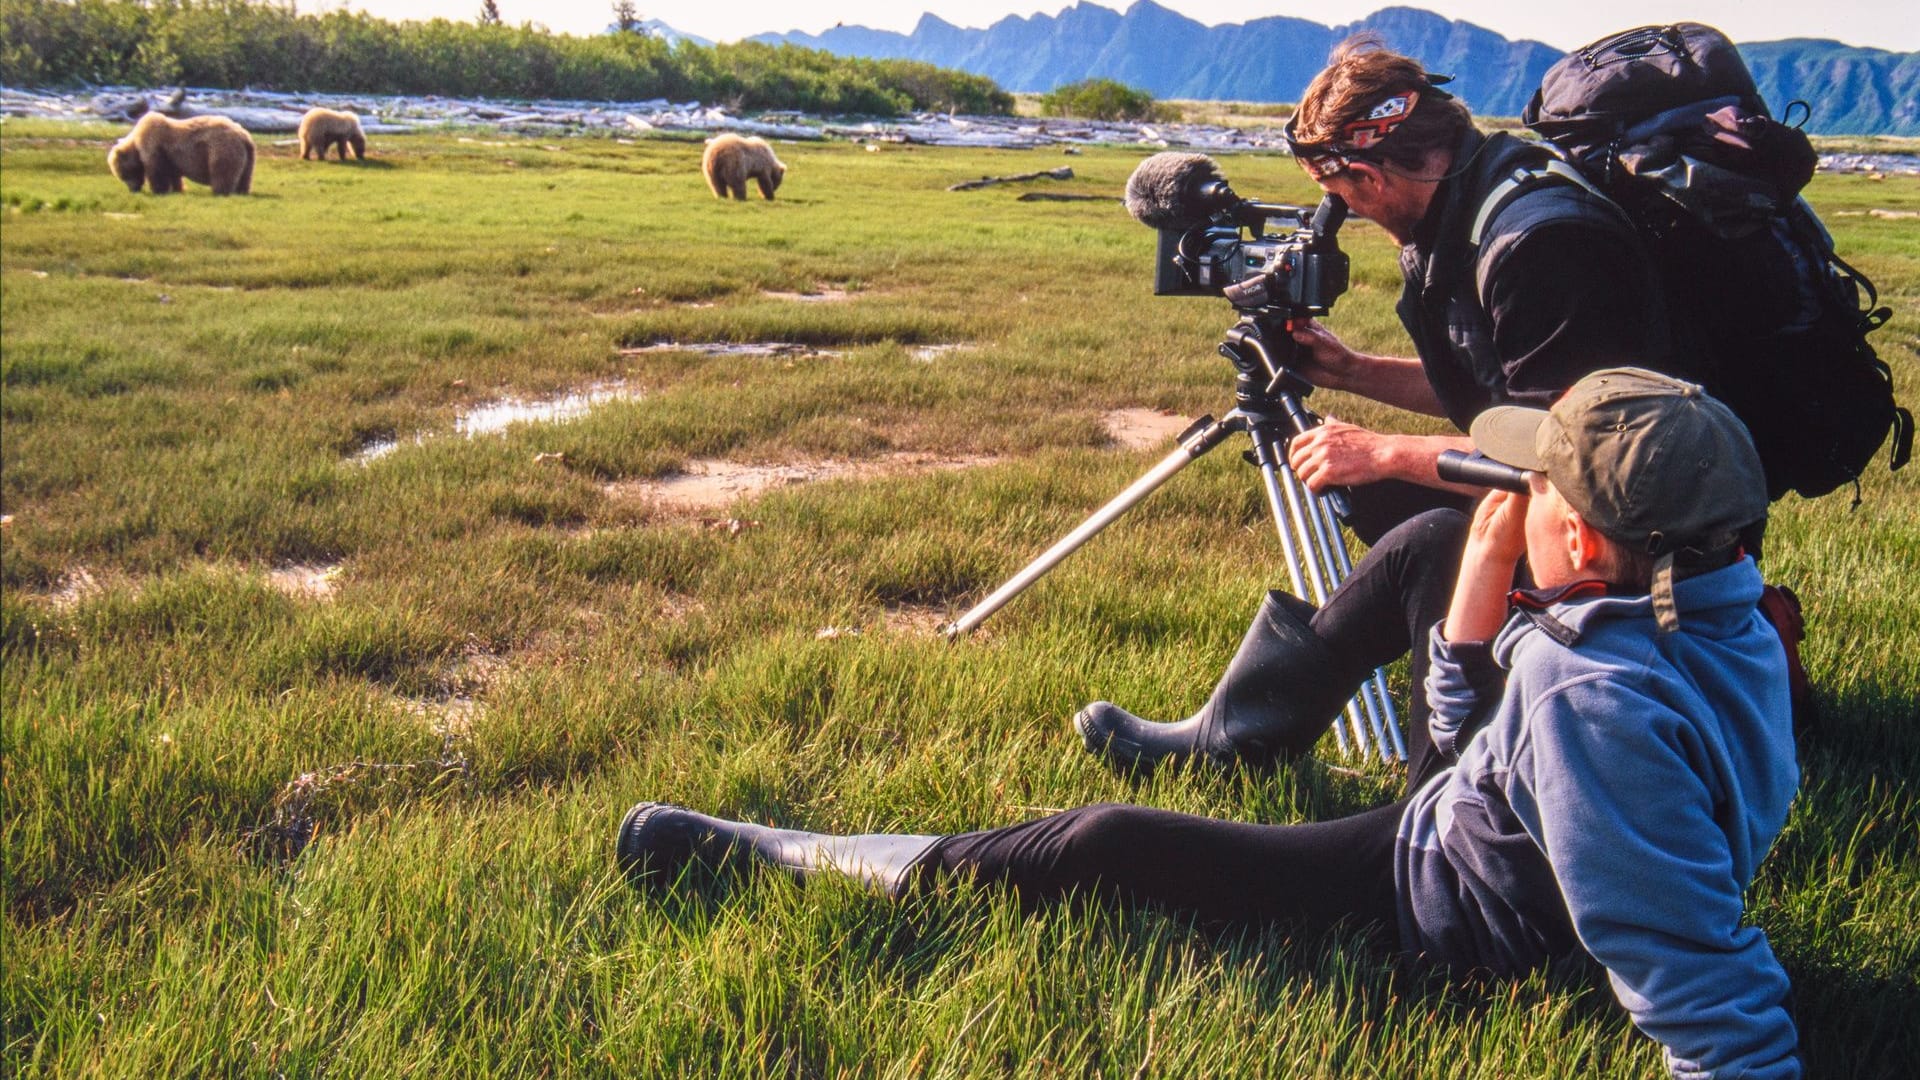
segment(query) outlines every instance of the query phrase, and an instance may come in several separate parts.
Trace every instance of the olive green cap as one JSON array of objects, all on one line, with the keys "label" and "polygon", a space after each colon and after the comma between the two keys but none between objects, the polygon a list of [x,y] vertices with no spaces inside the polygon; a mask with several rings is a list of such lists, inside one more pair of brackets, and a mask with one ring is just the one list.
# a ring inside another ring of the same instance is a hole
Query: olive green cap
[{"label": "olive green cap", "polygon": [[1654,585],[1656,608],[1671,601],[1671,559],[1676,552],[1711,552],[1735,544],[1742,529],[1766,517],[1768,502],[1763,469],[1746,427],[1732,411],[1699,386],[1643,369],[1619,368],[1596,371],[1578,381],[1547,410],[1510,406],[1490,408],[1474,419],[1470,430],[1476,448],[1495,461],[1543,473],[1581,517],[1608,538],[1659,556]]}]

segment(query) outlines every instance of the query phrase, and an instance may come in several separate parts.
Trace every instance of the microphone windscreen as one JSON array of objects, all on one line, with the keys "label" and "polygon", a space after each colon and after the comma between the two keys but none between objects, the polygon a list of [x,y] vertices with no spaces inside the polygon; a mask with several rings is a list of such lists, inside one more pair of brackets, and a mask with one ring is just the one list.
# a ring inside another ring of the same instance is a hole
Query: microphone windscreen
[{"label": "microphone windscreen", "polygon": [[1137,166],[1127,182],[1124,203],[1129,213],[1142,224],[1155,228],[1185,229],[1204,222],[1212,213],[1197,196],[1198,188],[1210,182],[1224,182],[1213,160],[1205,155],[1192,153],[1163,152],[1148,157]]}]

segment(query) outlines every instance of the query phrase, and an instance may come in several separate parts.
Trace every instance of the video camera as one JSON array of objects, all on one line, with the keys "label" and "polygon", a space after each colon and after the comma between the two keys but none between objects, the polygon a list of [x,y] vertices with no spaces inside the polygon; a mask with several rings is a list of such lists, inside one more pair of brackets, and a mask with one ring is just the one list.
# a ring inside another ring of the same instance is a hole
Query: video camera
[{"label": "video camera", "polygon": [[1349,259],[1334,239],[1348,212],[1345,202],[1328,194],[1315,210],[1238,198],[1210,158],[1197,154],[1166,152],[1149,157],[1138,166],[1127,183],[1125,205],[1135,219],[1159,231],[1153,293],[1162,296],[1223,296],[1244,312],[1292,319],[1327,314],[1334,300],[1349,288]]}]

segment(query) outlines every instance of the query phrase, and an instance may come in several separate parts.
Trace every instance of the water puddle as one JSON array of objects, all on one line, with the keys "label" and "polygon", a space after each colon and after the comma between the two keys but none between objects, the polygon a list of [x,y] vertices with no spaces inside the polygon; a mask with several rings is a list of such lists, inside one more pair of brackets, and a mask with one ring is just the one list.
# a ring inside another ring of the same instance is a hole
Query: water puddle
[{"label": "water puddle", "polygon": [[975,346],[965,343],[939,343],[911,346],[907,350],[910,357],[916,361],[931,362],[942,356],[955,352],[972,350]]},{"label": "water puddle", "polygon": [[[607,402],[638,399],[641,394],[621,381],[593,385],[583,389],[541,399],[507,398],[487,403],[461,413],[455,419],[454,432],[465,437],[498,433],[517,423],[555,423],[574,419]],[[384,439],[368,443],[348,459],[354,462],[364,464],[385,456],[403,445],[424,443],[432,435],[420,434],[407,439]]]},{"label": "water puddle", "polygon": [[1130,408],[1108,411],[1102,418],[1102,423],[1110,439],[1120,447],[1129,450],[1149,449],[1167,443],[1189,426],[1193,418],[1162,410],[1146,408]]},{"label": "water puddle", "polygon": [[602,489],[612,498],[650,500],[667,508],[698,511],[716,510],[773,488],[843,478],[868,479],[919,472],[966,469],[995,463],[998,459],[986,456],[959,456],[924,453],[902,453],[866,460],[831,460],[778,464],[750,465],[724,461],[693,462],[684,473],[655,480],[617,482]]},{"label": "water puddle", "polygon": [[677,342],[665,341],[642,346],[618,349],[618,355],[628,357],[667,352],[690,352],[711,357],[798,357],[809,356],[836,357],[844,354],[839,351],[824,349],[801,343],[779,342],[756,342],[742,343],[720,342]]}]

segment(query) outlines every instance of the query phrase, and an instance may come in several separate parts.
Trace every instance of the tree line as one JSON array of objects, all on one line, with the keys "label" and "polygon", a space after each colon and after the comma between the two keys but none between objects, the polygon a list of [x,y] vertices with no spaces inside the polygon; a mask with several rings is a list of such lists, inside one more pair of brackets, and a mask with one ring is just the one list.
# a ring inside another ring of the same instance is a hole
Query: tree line
[{"label": "tree line", "polygon": [[391,22],[354,11],[302,16],[293,6],[235,0],[8,0],[0,6],[0,82],[17,86],[133,85],[154,87],[178,85],[289,91],[604,101],[693,100],[740,109],[793,109],[819,113],[888,116],[923,110],[1005,115],[1013,110],[1013,97],[987,78],[913,61],[840,57],[822,51],[749,42],[713,45],[671,44],[634,29],[586,37],[556,34],[534,24],[512,27],[493,22]]}]

